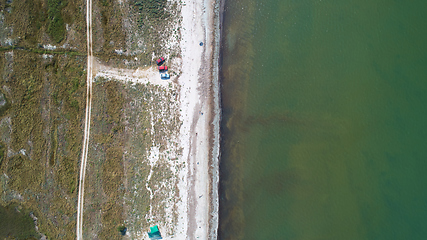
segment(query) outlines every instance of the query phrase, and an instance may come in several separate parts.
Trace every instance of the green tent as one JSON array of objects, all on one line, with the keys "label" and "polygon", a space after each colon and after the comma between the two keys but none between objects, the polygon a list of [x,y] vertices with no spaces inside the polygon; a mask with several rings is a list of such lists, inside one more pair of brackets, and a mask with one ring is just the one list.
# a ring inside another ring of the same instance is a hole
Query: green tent
[{"label": "green tent", "polygon": [[149,238],[152,239],[162,239],[162,238],[157,225],[153,226],[155,227],[150,227],[150,231],[148,233]]}]

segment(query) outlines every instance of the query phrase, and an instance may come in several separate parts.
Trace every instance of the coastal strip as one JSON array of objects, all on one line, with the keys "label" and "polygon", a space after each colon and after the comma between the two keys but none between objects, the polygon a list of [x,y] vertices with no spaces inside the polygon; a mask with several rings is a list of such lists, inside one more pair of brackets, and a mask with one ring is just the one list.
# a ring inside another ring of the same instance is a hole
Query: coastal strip
[{"label": "coastal strip", "polygon": [[181,116],[182,125],[180,131],[180,140],[183,148],[182,159],[186,166],[180,173],[178,184],[181,202],[178,206],[177,238],[182,239],[216,239],[218,224],[218,169],[219,147],[219,123],[220,117],[218,71],[219,41],[219,26],[220,0],[205,0],[201,1],[191,0],[183,2],[182,11],[182,37],[181,41],[182,61],[182,73],[178,80],[180,86]]},{"label": "coastal strip", "polygon": [[211,123],[211,133],[210,170],[209,170],[211,182],[211,193],[210,197],[211,201],[210,210],[211,215],[209,222],[209,239],[216,240],[218,236],[219,220],[219,170],[220,148],[220,130],[221,112],[222,114],[221,105],[219,75],[219,68],[221,33],[222,17],[224,0],[216,0],[214,3],[213,15],[214,13],[213,24],[213,41],[212,45],[213,49],[212,64],[212,93],[211,104],[213,111],[213,115]]}]

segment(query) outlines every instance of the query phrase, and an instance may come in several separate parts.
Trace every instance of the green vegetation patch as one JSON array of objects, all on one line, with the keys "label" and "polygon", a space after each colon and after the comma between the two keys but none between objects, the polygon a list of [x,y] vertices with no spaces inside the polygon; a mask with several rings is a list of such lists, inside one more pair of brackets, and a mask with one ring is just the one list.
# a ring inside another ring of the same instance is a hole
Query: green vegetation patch
[{"label": "green vegetation patch", "polygon": [[34,220],[30,216],[30,211],[15,203],[5,206],[0,205],[0,239],[37,239],[41,236],[36,232],[35,227]]},{"label": "green vegetation patch", "polygon": [[65,23],[62,15],[61,12],[62,9],[67,6],[68,2],[69,1],[63,0],[48,0],[48,17],[49,21],[47,31],[54,41],[58,43],[62,41],[64,39],[65,35]]}]

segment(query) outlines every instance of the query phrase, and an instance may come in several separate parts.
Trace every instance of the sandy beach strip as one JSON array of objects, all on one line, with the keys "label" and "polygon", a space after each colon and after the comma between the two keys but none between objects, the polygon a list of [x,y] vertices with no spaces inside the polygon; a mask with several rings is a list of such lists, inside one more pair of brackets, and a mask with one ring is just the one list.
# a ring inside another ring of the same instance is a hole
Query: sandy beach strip
[{"label": "sandy beach strip", "polygon": [[174,239],[216,239],[218,223],[218,168],[219,146],[219,122],[220,116],[218,82],[219,18],[219,0],[188,0],[183,2],[181,11],[182,17],[182,37],[180,46],[182,53],[182,73],[178,80],[180,87],[181,115],[182,125],[180,131],[180,140],[183,148],[182,157],[186,166],[180,173],[178,186],[181,201],[178,205],[178,222]]}]

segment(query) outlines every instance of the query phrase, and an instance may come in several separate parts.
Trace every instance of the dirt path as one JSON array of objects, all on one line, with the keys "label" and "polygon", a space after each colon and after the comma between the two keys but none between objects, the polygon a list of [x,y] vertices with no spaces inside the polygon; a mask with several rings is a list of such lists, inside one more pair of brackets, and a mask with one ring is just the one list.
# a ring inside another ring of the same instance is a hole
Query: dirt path
[{"label": "dirt path", "polygon": [[85,124],[84,131],[83,148],[82,153],[80,174],[79,183],[78,197],[77,216],[76,235],[78,240],[83,239],[82,234],[83,217],[84,195],[84,186],[86,165],[87,161],[88,149],[90,130],[91,107],[92,101],[92,79],[93,75],[92,70],[93,61],[92,52],[92,0],[87,0],[87,12],[86,16],[87,26],[87,94],[86,103]]},{"label": "dirt path", "polygon": [[175,81],[177,77],[172,75],[169,79],[165,80],[160,78],[158,70],[154,67],[147,67],[143,68],[131,69],[116,68],[104,65],[94,59],[93,64],[93,74],[95,79],[98,77],[102,77],[102,78],[118,80],[124,82],[128,82],[145,84],[149,83],[155,85],[163,86],[166,87],[170,84]]}]

